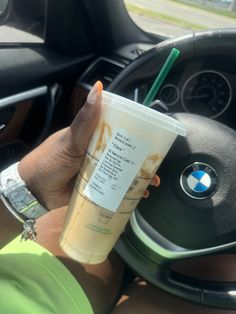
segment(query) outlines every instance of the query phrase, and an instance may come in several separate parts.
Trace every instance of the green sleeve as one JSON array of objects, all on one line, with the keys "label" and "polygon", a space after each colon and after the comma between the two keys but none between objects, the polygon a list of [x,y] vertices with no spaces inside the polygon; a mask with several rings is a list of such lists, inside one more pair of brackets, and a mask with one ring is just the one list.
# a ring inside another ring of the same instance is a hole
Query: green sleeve
[{"label": "green sleeve", "polygon": [[92,314],[93,312],[90,304],[84,292],[78,283],[66,267],[55,257],[49,252],[33,241],[21,242],[19,236],[0,251],[0,313],[15,314],[63,314],[67,313],[74,314]]}]

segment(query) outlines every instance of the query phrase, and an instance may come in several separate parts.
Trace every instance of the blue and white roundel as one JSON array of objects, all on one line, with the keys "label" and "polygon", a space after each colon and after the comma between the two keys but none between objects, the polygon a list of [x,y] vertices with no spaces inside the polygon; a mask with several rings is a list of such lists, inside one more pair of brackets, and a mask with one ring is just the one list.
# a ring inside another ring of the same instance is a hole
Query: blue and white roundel
[{"label": "blue and white roundel", "polygon": [[199,193],[207,191],[210,188],[211,184],[211,179],[210,175],[206,172],[202,170],[196,170],[198,171],[194,171],[188,176],[187,181],[188,184],[190,188],[191,189],[196,192]]},{"label": "blue and white roundel", "polygon": [[181,175],[180,182],[182,188],[185,193],[189,196],[196,199],[203,199],[207,198],[211,196],[216,192],[217,186],[217,175],[215,169],[208,164],[199,162],[195,162],[185,168]]}]

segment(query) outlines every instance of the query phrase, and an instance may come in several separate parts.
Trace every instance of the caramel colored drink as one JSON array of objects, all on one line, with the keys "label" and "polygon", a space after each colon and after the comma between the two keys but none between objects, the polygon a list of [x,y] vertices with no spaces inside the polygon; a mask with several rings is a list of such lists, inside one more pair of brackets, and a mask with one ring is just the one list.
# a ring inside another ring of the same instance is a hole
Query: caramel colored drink
[{"label": "caramel colored drink", "polygon": [[102,97],[102,111],[100,119],[89,146],[83,166],[78,176],[67,214],[60,240],[61,247],[68,255],[80,262],[92,264],[103,262],[106,258],[129,220],[131,214],[143,196],[146,189],[168,151],[178,134],[184,136],[186,132],[185,128],[181,123],[174,119],[122,97],[103,90]]}]

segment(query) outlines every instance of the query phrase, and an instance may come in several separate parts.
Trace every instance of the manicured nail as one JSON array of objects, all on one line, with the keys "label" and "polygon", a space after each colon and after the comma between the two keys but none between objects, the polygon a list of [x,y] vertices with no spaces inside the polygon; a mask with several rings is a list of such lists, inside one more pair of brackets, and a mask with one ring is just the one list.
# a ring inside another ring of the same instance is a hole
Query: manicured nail
[{"label": "manicured nail", "polygon": [[159,176],[155,175],[154,176],[151,181],[151,185],[157,187],[160,185],[160,180]]},{"label": "manicured nail", "polygon": [[98,99],[101,95],[102,89],[103,91],[103,86],[101,82],[99,81],[97,81],[92,88],[89,93],[87,97],[87,102],[92,105],[95,105],[97,103]]},{"label": "manicured nail", "polygon": [[148,198],[150,194],[148,190],[145,190],[144,195],[143,197],[146,198]]}]

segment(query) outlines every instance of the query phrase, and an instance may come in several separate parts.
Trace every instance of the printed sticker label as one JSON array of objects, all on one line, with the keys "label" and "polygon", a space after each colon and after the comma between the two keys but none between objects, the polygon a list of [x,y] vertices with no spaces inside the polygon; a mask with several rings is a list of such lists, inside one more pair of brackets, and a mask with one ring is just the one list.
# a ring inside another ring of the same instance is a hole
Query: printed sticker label
[{"label": "printed sticker label", "polygon": [[130,134],[127,130],[119,128],[114,133],[107,145],[94,171],[83,192],[83,194],[96,204],[106,209],[116,212],[122,200],[140,169],[150,150],[151,145],[136,135]]}]

